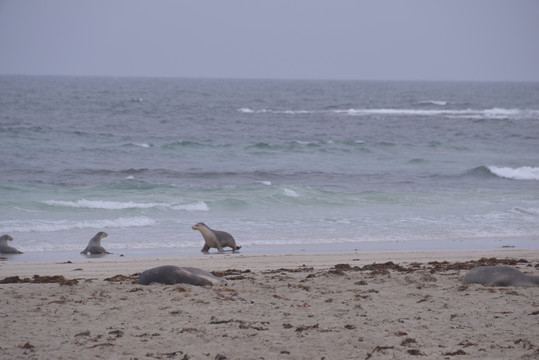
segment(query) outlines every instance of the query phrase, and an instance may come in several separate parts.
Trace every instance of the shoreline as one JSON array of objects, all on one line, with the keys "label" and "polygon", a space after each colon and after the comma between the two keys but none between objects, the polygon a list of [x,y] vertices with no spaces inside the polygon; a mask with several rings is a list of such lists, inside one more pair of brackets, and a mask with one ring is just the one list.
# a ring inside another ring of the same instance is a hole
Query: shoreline
[{"label": "shoreline", "polygon": [[[300,254],[362,252],[368,253],[375,252],[406,252],[429,251],[478,251],[539,249],[539,239],[535,238],[502,237],[497,239],[472,239],[445,241],[412,240],[406,241],[371,241],[340,243],[285,244],[265,245],[244,245],[238,253],[244,255],[271,255]],[[106,247],[112,253],[105,256],[89,256],[83,255],[77,250],[70,250],[26,251],[22,254],[0,254],[0,264],[4,261],[27,262],[68,261],[81,261],[90,259],[109,258],[131,258],[136,259],[158,257],[189,256],[197,256],[201,254],[200,247],[150,248],[117,249]],[[215,253],[216,249],[209,250]]]},{"label": "shoreline", "polygon": [[[46,279],[58,275],[65,277],[63,281],[0,284],[0,312],[3,334],[0,338],[0,349],[6,358],[28,359],[43,358],[73,359],[92,358],[209,360],[256,359],[416,359],[420,358],[505,359],[533,359],[539,357],[539,343],[537,339],[539,308],[539,287],[493,287],[476,284],[462,285],[461,280],[471,264],[482,258],[497,258],[526,273],[539,276],[539,249],[361,252],[290,254],[231,254],[134,258],[130,257],[38,262],[0,261],[0,280],[10,277]],[[225,286],[205,286],[152,284],[145,286],[136,283],[137,274],[149,268],[166,264],[197,267],[209,271],[220,271],[229,283]]]}]

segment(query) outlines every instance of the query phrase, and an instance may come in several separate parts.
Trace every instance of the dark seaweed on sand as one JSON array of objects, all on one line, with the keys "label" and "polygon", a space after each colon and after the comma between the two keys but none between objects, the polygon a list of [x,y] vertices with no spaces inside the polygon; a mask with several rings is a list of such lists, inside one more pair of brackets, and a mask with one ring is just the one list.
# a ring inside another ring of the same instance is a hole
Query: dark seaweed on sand
[{"label": "dark seaweed on sand", "polygon": [[67,279],[63,276],[56,275],[54,276],[45,276],[33,275],[32,279],[28,278],[24,278],[22,279],[17,276],[7,277],[1,280],[0,279],[0,284],[26,283],[58,283],[61,285],[73,285],[78,284],[78,280],[74,279]]}]

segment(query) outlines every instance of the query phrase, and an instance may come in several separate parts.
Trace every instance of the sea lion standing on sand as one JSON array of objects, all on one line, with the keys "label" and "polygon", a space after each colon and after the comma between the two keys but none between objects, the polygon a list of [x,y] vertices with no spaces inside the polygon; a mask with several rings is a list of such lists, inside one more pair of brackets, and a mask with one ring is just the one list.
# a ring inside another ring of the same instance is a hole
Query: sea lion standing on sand
[{"label": "sea lion standing on sand", "polygon": [[82,254],[87,254],[89,253],[93,255],[96,254],[111,254],[105,250],[106,249],[101,246],[101,239],[108,236],[108,234],[104,232],[98,232],[89,242],[87,246],[81,253]]},{"label": "sea lion standing on sand", "polygon": [[7,241],[11,241],[14,239],[9,235],[5,234],[1,236],[0,237],[0,253],[5,254],[22,254],[22,252],[12,247],[7,244]]},{"label": "sea lion standing on sand", "polygon": [[217,248],[219,253],[224,253],[223,247],[231,247],[233,252],[240,249],[242,246],[237,246],[234,238],[229,233],[222,231],[213,230],[203,223],[198,223],[191,227],[194,230],[198,230],[202,235],[205,241],[204,247],[200,250],[204,253],[208,253],[210,248]]},{"label": "sea lion standing on sand", "polygon": [[480,266],[472,269],[463,277],[462,281],[464,284],[477,283],[486,285],[503,286],[503,287],[508,286],[539,286],[539,276],[526,275],[514,268],[506,266]]},{"label": "sea lion standing on sand", "polygon": [[139,277],[138,283],[142,285],[148,285],[154,282],[170,285],[180,283],[185,283],[198,286],[226,284],[226,280],[215,276],[208,272],[197,268],[187,267],[181,267],[170,265],[165,265],[145,270]]}]

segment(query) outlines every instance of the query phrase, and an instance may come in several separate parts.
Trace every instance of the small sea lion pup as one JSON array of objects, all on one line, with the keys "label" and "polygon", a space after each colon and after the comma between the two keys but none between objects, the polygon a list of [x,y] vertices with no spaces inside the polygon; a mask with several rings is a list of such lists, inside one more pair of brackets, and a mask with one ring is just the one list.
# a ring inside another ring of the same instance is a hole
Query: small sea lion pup
[{"label": "small sea lion pup", "polygon": [[106,237],[109,235],[107,233],[103,232],[98,232],[89,242],[87,246],[81,253],[82,254],[87,254],[89,253],[93,255],[96,254],[110,254],[110,253],[106,251],[104,247],[102,247],[101,242],[102,238]]},{"label": "small sea lion pup", "polygon": [[204,253],[208,253],[210,248],[217,248],[219,253],[224,253],[223,247],[228,247],[232,248],[232,252],[239,250],[242,246],[236,246],[236,242],[232,235],[228,233],[223,231],[213,230],[203,223],[198,223],[191,227],[194,230],[198,230],[202,235],[205,241],[204,247],[200,250]]},{"label": "small sea lion pup", "polygon": [[526,286],[528,287],[539,286],[539,276],[527,275],[514,268],[506,266],[480,266],[472,269],[463,277],[462,281],[464,284],[477,283],[486,285],[503,286],[503,287],[510,286]]},{"label": "small sea lion pup", "polygon": [[155,282],[156,283],[166,284],[170,285],[180,283],[184,283],[199,286],[226,284],[228,282],[223,278],[219,278],[208,272],[197,268],[189,267],[180,267],[172,265],[165,265],[143,271],[139,277],[138,283],[142,285],[148,285]]},{"label": "small sea lion pup", "polygon": [[12,247],[7,244],[7,241],[11,241],[14,239],[9,235],[5,234],[1,236],[0,237],[0,253],[5,254],[22,254],[22,252]]}]

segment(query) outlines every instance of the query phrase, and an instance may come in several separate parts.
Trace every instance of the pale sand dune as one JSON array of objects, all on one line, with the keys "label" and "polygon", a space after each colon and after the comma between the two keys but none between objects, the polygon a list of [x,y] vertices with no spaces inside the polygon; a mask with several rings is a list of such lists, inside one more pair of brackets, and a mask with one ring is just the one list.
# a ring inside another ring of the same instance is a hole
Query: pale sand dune
[{"label": "pale sand dune", "polygon": [[[78,279],[77,284],[39,283],[0,284],[0,352],[5,359],[136,359],[429,359],[537,359],[539,354],[539,288],[495,288],[478,285],[463,286],[460,281],[466,270],[439,268],[439,264],[427,264],[432,261],[462,262],[487,257],[502,259],[525,259],[530,262],[517,262],[516,267],[529,274],[539,275],[539,250],[504,250],[498,251],[368,253],[285,255],[218,255],[135,260],[112,258],[84,260],[68,263],[44,263],[0,262],[0,280],[13,276],[24,277],[62,275],[67,279]],[[164,264],[192,266],[211,271],[239,270],[227,273],[228,286],[198,287],[187,285],[140,285],[132,283],[132,278],[113,282],[104,280],[118,274],[130,275]],[[358,270],[368,264],[389,262],[400,265],[401,272],[396,267]]]}]

